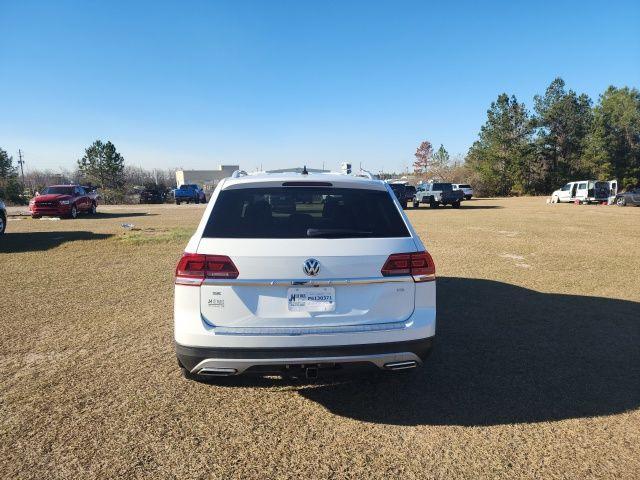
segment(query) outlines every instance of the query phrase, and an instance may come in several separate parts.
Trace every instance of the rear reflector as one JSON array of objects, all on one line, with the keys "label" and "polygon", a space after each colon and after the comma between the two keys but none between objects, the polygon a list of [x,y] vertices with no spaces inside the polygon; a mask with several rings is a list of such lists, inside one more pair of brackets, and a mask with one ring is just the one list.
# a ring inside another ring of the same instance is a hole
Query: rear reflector
[{"label": "rear reflector", "polygon": [[184,253],[176,268],[176,274],[175,283],[183,285],[192,285],[197,286],[201,285],[205,278],[219,278],[234,279],[238,277],[239,273],[236,267],[228,256],[210,255]]},{"label": "rear reflector", "polygon": [[423,252],[391,254],[380,271],[383,276],[395,276],[412,275],[416,282],[435,281],[435,265],[432,258],[428,252],[422,251]]}]

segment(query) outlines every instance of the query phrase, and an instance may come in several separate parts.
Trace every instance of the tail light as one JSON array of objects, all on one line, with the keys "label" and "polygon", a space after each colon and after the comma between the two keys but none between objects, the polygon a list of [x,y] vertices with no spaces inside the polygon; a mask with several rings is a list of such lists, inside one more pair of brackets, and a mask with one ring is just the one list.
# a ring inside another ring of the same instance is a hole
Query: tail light
[{"label": "tail light", "polygon": [[180,260],[176,268],[175,284],[200,286],[206,278],[218,278],[233,279],[238,277],[239,273],[235,265],[228,256],[212,255],[185,253]]},{"label": "tail light", "polygon": [[395,276],[412,275],[415,282],[419,282],[434,281],[436,277],[435,274],[435,265],[431,256],[427,251],[421,251],[423,252],[394,254],[390,255],[382,268],[381,273],[384,276]]}]

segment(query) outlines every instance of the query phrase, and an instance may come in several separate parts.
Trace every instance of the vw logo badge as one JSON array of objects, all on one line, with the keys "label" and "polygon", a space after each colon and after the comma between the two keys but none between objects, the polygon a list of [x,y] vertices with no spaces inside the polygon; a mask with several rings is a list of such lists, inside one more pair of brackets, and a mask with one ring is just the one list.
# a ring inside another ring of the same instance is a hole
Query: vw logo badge
[{"label": "vw logo badge", "polygon": [[311,276],[317,276],[320,270],[320,262],[313,258],[308,258],[303,264],[303,271],[306,275]]}]

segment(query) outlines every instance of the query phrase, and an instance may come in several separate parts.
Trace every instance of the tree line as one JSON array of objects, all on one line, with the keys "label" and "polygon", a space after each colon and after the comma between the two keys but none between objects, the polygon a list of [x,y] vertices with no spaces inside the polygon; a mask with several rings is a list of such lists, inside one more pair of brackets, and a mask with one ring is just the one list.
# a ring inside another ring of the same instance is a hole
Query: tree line
[{"label": "tree line", "polygon": [[422,142],[415,154],[414,172],[419,176],[457,182],[471,183],[482,195],[493,196],[532,194],[547,194],[572,180],[589,179],[605,180],[618,179],[621,186],[626,188],[640,184],[640,92],[635,88],[610,86],[599,98],[595,105],[588,95],[568,90],[562,78],[555,78],[547,88],[544,94],[533,96],[533,113],[513,95],[501,94],[489,107],[486,120],[463,162],[452,164],[444,146],[434,152],[430,141]]},{"label": "tree line", "polygon": [[62,169],[58,171],[31,169],[24,173],[24,183],[19,176],[12,157],[4,150],[0,148],[0,197],[16,204],[25,204],[33,194],[51,184],[79,184],[100,187],[102,200],[108,203],[124,203],[128,194],[133,193],[136,187],[157,188],[165,191],[176,186],[174,170],[146,169],[125,164],[125,160],[112,142],[97,140],[86,149],[83,156],[76,163],[76,168],[72,170]]}]

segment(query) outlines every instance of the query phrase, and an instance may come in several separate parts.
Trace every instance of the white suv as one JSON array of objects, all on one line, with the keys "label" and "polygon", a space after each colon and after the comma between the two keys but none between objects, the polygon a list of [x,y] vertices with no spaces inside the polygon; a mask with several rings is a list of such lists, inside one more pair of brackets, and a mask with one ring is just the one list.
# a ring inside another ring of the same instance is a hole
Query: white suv
[{"label": "white suv", "polygon": [[386,370],[417,368],[428,354],[435,334],[436,312],[435,265],[388,185],[382,181],[343,174],[299,173],[265,173],[249,175],[239,171],[219,183],[198,227],[176,269],[174,314],[176,351],[180,367],[188,378],[256,373],[304,374],[314,378],[320,369],[336,369],[347,366],[371,365]]}]

